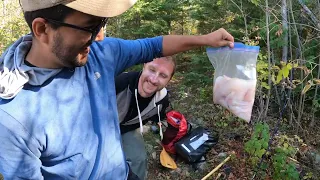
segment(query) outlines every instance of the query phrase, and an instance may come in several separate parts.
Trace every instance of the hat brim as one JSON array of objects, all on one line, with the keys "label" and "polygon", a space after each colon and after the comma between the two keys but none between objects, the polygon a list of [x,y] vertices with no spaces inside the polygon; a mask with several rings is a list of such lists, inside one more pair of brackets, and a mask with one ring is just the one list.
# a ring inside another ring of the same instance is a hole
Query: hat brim
[{"label": "hat brim", "polygon": [[113,17],[119,15],[123,13],[135,4],[137,0],[76,0],[69,3],[65,3],[64,5],[71,8],[84,13],[96,16],[103,17]]}]

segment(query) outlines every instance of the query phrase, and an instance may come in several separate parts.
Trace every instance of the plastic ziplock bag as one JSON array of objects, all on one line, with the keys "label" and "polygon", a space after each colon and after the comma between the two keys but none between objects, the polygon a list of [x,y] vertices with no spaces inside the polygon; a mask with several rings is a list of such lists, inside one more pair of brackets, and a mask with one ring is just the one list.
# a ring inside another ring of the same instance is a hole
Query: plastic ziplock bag
[{"label": "plastic ziplock bag", "polygon": [[213,100],[215,104],[219,104],[226,108],[238,117],[250,122],[254,100],[256,87],[256,65],[257,59],[259,52],[260,46],[253,46],[245,45],[241,43],[234,43],[234,48],[225,47],[217,48],[207,48],[207,54],[211,63],[215,69],[214,79],[213,94]]}]

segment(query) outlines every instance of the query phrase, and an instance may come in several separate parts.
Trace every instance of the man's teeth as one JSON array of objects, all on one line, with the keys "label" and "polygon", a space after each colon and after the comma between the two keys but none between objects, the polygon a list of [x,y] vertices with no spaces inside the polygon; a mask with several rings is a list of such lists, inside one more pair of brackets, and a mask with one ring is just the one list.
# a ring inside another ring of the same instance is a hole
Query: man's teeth
[{"label": "man's teeth", "polygon": [[148,82],[149,85],[152,86],[156,86],[152,84],[153,83]]}]

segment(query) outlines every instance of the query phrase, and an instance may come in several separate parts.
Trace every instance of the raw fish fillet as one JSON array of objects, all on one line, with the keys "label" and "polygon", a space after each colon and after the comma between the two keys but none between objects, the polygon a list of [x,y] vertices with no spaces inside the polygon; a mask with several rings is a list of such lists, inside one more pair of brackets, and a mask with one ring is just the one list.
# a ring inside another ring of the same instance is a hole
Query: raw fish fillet
[{"label": "raw fish fillet", "polygon": [[215,81],[213,91],[213,100],[215,104],[219,104],[231,111],[235,115],[249,122],[251,118],[252,109],[254,101],[256,85],[256,80],[245,80],[237,78],[232,78],[225,76],[218,76]]}]

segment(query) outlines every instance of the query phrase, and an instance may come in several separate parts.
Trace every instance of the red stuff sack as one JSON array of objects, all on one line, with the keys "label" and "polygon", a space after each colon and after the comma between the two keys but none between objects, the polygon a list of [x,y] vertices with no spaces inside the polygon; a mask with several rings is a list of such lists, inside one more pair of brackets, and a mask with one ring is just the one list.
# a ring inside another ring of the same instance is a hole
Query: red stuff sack
[{"label": "red stuff sack", "polygon": [[166,115],[168,126],[163,136],[162,144],[166,151],[172,154],[176,154],[176,152],[174,144],[183,137],[187,134],[188,130],[188,124],[185,118],[180,112],[174,111],[169,111]]}]

